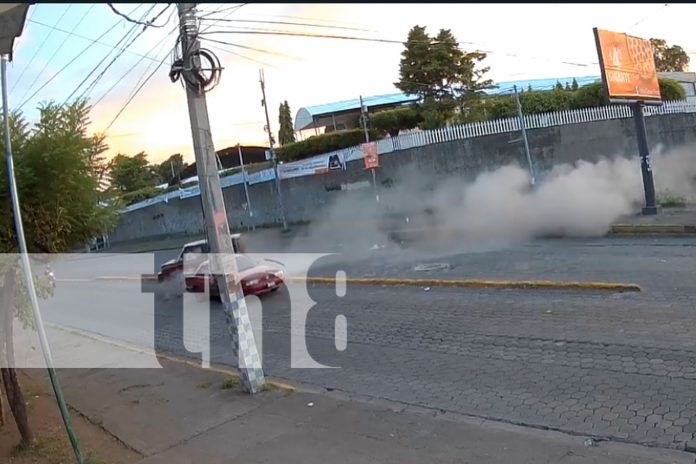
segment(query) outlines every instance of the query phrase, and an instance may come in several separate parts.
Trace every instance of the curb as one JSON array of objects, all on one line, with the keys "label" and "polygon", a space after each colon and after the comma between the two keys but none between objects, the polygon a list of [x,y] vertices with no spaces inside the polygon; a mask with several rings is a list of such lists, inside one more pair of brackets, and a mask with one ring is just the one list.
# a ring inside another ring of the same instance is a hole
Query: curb
[{"label": "curb", "polygon": [[[642,288],[638,284],[613,282],[594,282],[590,281],[584,282],[544,281],[517,281],[513,280],[501,281],[474,279],[423,279],[401,278],[346,278],[345,282],[351,284],[366,285],[399,286],[442,287],[471,288],[501,288],[524,289],[558,289],[581,290],[602,290],[626,292],[642,292]],[[306,282],[312,284],[327,284],[334,285],[338,279],[334,277],[289,277],[285,280],[292,282]]]},{"label": "curb", "polygon": [[616,224],[611,226],[609,235],[638,236],[655,235],[679,236],[690,235],[696,235],[696,225],[661,224]]},{"label": "curb", "polygon": [[[176,363],[227,375],[233,377],[240,378],[240,373],[233,370],[211,366],[207,368],[203,368],[194,362],[186,359],[170,355],[158,354],[152,350],[137,347],[129,344],[86,332],[78,329],[65,327],[49,322],[44,322],[44,325],[59,330],[77,335],[89,339],[138,353],[150,355],[159,359],[164,359],[170,362]],[[288,393],[296,392],[296,388],[290,384],[266,378],[266,384],[272,387]]]}]

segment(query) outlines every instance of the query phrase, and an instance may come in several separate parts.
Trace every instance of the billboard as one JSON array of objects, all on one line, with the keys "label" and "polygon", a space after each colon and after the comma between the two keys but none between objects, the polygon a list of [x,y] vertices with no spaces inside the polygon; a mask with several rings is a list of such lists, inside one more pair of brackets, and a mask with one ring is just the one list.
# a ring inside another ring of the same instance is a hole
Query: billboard
[{"label": "billboard", "polygon": [[595,38],[603,81],[610,100],[625,100],[655,102],[661,102],[661,96],[652,47],[650,41],[625,34],[594,28]]},{"label": "billboard", "polygon": [[361,150],[362,148],[365,169],[373,169],[379,167],[379,158],[377,145],[374,141],[370,143],[365,143],[361,145]]}]

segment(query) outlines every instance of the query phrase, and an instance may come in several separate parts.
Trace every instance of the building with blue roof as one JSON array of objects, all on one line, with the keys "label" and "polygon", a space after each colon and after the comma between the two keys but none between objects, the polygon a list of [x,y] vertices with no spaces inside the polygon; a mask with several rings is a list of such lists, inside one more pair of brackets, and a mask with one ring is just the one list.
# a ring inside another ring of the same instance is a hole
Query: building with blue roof
[{"label": "building with blue roof", "polygon": [[[300,134],[305,130],[313,130],[318,134],[321,127],[327,128],[326,132],[354,128],[360,115],[360,98],[349,100],[300,108],[297,113],[295,119],[294,130]],[[569,77],[519,80],[502,82],[495,84],[494,88],[488,89],[484,92],[491,95],[512,93],[515,86],[521,91],[526,91],[530,88],[537,91],[553,89],[559,83],[564,87],[572,84],[574,79],[580,87],[589,84],[602,80],[598,74],[594,76],[573,76]],[[363,97],[363,104],[371,114],[376,111],[390,109],[410,104],[418,101],[419,97],[400,93]],[[684,88],[689,101],[696,100],[696,73],[690,72],[666,72],[658,74],[662,77],[670,78],[678,81]]]}]

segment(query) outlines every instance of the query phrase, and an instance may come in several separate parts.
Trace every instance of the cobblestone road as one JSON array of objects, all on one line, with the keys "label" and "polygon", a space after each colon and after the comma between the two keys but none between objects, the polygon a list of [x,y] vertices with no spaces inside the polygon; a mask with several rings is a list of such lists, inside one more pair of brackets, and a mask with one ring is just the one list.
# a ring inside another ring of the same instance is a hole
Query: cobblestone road
[{"label": "cobblestone road", "polygon": [[[641,283],[646,292],[631,294],[452,289],[349,287],[345,298],[336,298],[326,286],[314,289],[313,298],[322,301],[312,313],[307,325],[308,349],[317,362],[337,366],[341,369],[290,369],[288,360],[290,319],[283,295],[274,295],[264,302],[264,363],[270,375],[360,394],[544,428],[656,446],[684,449],[696,433],[696,290],[694,279],[696,242],[650,240],[641,242],[614,242],[615,246],[604,246],[597,242],[569,244],[558,241],[500,252],[451,256],[449,275],[497,278],[523,278],[604,279]],[[157,344],[166,350],[179,351],[177,321],[173,312],[158,319]],[[220,307],[214,304],[212,342],[221,353],[229,344]],[[333,338],[336,314],[344,314],[348,321],[348,345],[344,352],[336,351]],[[387,269],[403,273],[412,268],[413,263],[380,263],[360,267],[365,274]],[[90,331],[89,323],[75,317],[70,323]],[[218,355],[213,361],[232,363],[231,357]]]}]

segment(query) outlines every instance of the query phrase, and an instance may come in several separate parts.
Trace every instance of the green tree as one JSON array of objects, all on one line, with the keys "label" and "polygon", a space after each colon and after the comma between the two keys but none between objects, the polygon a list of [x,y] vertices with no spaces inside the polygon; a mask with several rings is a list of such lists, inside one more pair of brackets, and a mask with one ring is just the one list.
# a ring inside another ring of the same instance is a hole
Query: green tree
[{"label": "green tree", "polygon": [[493,82],[483,77],[489,71],[489,67],[480,67],[480,63],[486,58],[486,54],[481,52],[466,52],[460,48],[458,42],[449,29],[441,29],[435,37],[430,37],[422,26],[414,26],[409,33],[402,52],[399,71],[399,81],[394,85],[405,93],[421,96],[420,108],[423,118],[423,127],[429,128],[441,126],[453,118],[455,108],[460,108],[460,113],[466,116],[476,114],[476,107],[481,104],[483,90],[491,86]]},{"label": "green tree", "polygon": [[554,90],[563,90],[563,86],[561,82],[559,81],[557,81],[554,88],[556,89]]},{"label": "green tree", "polygon": [[579,87],[577,80],[574,78],[573,78],[571,86],[571,90],[576,91]]},{"label": "green tree", "polygon": [[388,133],[392,137],[396,137],[401,130],[406,130],[415,128],[422,121],[422,117],[414,107],[406,107],[389,110],[381,111],[372,115],[370,123],[374,129]]},{"label": "green tree", "polygon": [[143,151],[133,156],[129,156],[122,154],[118,154],[111,160],[110,167],[111,187],[118,192],[122,194],[134,193],[155,186],[160,180],[157,172],[157,168],[149,163],[147,156]]},{"label": "green tree", "polygon": [[655,60],[656,70],[659,72],[680,72],[688,70],[690,59],[688,55],[683,48],[677,45],[668,46],[664,39],[651,38],[650,40],[652,47]]},{"label": "green tree", "polygon": [[[46,104],[39,107],[39,120],[31,130],[20,112],[10,116],[10,136],[15,162],[15,172],[26,241],[29,253],[56,253],[67,252],[75,245],[85,243],[92,238],[108,232],[117,220],[117,204],[105,204],[100,200],[99,179],[96,159],[103,150],[103,138],[87,135],[89,107],[85,101],[81,100],[68,105]],[[0,354],[3,358],[2,365],[14,366],[13,333],[11,321],[16,317],[26,325],[30,325],[29,306],[15,259],[10,253],[17,253],[17,240],[12,219],[3,142],[0,140],[0,253],[5,254],[0,262],[0,332]],[[14,369],[2,368],[1,374],[9,405],[24,443],[31,444],[35,437],[28,421],[23,394]],[[51,288],[36,277],[39,295],[47,298]]]},{"label": "green tree", "polygon": [[528,86],[527,90],[528,92],[532,92],[533,90],[531,84],[531,82]]},{"label": "green tree", "polygon": [[281,146],[295,142],[295,137],[291,112],[288,102],[287,100],[280,104],[279,113],[279,124],[280,122],[278,139]]},{"label": "green tree", "polygon": [[179,177],[182,170],[189,165],[183,160],[183,156],[177,153],[171,156],[157,166],[156,170],[159,177],[163,182],[170,183]]}]

